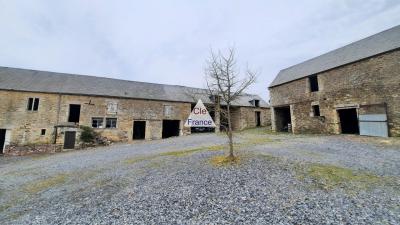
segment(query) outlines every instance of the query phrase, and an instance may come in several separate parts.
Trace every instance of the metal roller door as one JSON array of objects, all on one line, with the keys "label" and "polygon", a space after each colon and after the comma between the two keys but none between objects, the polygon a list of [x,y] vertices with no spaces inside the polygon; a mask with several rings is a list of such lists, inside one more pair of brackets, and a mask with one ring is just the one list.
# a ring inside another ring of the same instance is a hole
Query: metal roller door
[{"label": "metal roller door", "polygon": [[386,105],[384,104],[376,104],[374,105],[368,105],[360,106],[359,123],[360,131],[360,135],[373,136],[383,137],[387,137],[389,136],[388,129],[388,124],[386,110]]}]

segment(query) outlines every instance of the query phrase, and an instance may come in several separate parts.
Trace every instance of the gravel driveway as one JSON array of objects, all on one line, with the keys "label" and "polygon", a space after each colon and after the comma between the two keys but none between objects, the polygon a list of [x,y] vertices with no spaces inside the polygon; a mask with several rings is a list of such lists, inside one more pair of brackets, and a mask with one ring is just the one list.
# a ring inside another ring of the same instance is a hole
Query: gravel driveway
[{"label": "gravel driveway", "polygon": [[338,135],[332,136],[273,134],[262,128],[236,133],[238,162],[231,165],[218,160],[225,150],[226,139],[223,135],[203,134],[129,144],[119,144],[107,147],[54,154],[22,157],[0,157],[0,224],[277,224],[400,224],[400,140],[395,138],[389,139]]}]

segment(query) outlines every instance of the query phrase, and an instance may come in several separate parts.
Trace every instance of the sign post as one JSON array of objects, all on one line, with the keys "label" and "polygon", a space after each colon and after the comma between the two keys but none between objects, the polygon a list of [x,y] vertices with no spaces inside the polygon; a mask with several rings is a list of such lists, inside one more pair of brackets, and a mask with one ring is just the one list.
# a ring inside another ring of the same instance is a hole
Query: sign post
[{"label": "sign post", "polygon": [[202,99],[199,99],[196,105],[193,109],[184,126],[187,127],[206,127],[215,128],[216,126],[210,115],[208,111],[201,100]]}]

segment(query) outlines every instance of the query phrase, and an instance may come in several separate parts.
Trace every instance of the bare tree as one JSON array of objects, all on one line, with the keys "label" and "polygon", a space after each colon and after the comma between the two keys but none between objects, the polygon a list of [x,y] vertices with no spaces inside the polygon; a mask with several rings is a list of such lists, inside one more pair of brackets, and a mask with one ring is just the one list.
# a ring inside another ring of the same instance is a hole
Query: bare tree
[{"label": "bare tree", "polygon": [[221,51],[215,52],[211,50],[209,59],[206,62],[207,64],[205,73],[207,86],[209,93],[220,98],[220,103],[226,106],[226,111],[224,114],[227,120],[227,127],[225,130],[229,140],[229,154],[228,158],[231,160],[235,160],[233,141],[231,111],[231,106],[234,101],[238,99],[241,95],[249,86],[255,82],[256,78],[256,73],[247,68],[243,75],[240,74],[240,70],[237,66],[235,52],[235,48],[230,48],[226,54],[221,53]]}]

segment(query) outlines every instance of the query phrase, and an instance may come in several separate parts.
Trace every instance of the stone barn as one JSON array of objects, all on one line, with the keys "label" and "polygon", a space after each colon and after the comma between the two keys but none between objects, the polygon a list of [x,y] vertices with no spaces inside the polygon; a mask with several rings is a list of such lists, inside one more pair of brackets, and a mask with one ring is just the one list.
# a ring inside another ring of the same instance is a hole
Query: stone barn
[{"label": "stone barn", "polygon": [[272,128],[276,131],[290,131],[294,133],[321,133],[338,134],[343,133],[373,136],[400,136],[400,25],[358,41],[288,68],[281,70],[269,88],[270,96]]},{"label": "stone barn", "polygon": [[[4,67],[0,67],[0,153],[15,154],[25,154],[31,152],[48,152],[64,149],[71,149],[80,147],[80,134],[83,126],[90,127],[107,140],[118,142],[126,142],[143,139],[150,140],[190,134],[199,130],[188,129],[183,126],[197,100],[201,99],[207,106],[215,106],[215,96],[209,96],[204,89],[121,80],[90,76],[57,73]],[[233,105],[234,129],[239,130],[253,127],[270,125],[270,114],[268,104],[257,95],[243,94]],[[219,126],[224,119],[220,116],[218,110],[213,110],[214,122]],[[225,107],[222,102],[216,108]]]}]

